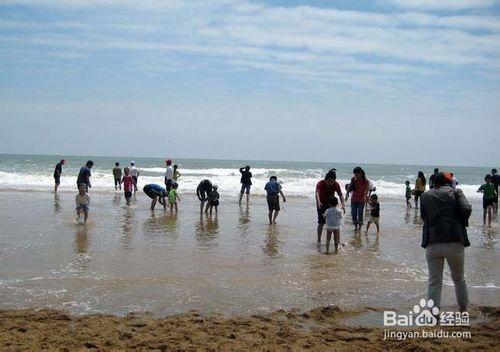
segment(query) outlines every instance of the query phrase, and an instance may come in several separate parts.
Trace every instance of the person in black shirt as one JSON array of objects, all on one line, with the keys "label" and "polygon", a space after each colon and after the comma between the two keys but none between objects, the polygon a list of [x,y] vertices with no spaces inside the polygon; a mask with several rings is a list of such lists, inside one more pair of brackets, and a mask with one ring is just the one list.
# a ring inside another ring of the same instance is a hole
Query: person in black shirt
[{"label": "person in black shirt", "polygon": [[435,187],[435,178],[438,173],[439,173],[439,169],[437,168],[434,169],[434,174],[431,175],[429,179],[429,188],[432,189]]},{"label": "person in black shirt", "polygon": [[87,192],[91,185],[90,181],[91,173],[91,168],[93,167],[94,163],[92,160],[88,160],[85,166],[82,166],[79,172],[77,180],[77,186],[78,188],[81,184],[85,184],[87,187]]},{"label": "person in black shirt", "polygon": [[247,198],[247,202],[249,201],[250,187],[251,189],[252,181],[251,183],[252,173],[248,170],[250,170],[250,166],[246,166],[239,169],[239,170],[241,174],[241,179],[240,181],[242,185],[241,188],[239,200],[239,204],[241,204],[242,198],[244,193],[246,193]]},{"label": "person in black shirt", "polygon": [[54,192],[57,193],[58,188],[60,184],[60,179],[62,172],[62,164],[63,166],[65,164],[65,160],[63,159],[58,163],[56,164],[53,176],[55,180],[55,183]]},{"label": "person in black shirt", "polygon": [[496,197],[494,201],[494,210],[497,214],[498,210],[498,191],[500,183],[500,175],[497,174],[497,169],[492,169],[491,172],[492,178],[492,182],[494,186],[496,193]]},{"label": "person in black shirt", "polygon": [[370,217],[367,223],[366,231],[365,234],[367,234],[371,223],[374,223],[376,227],[377,231],[377,235],[379,235],[380,229],[379,225],[380,211],[380,205],[378,201],[378,197],[375,193],[370,196],[369,202],[370,206]]},{"label": "person in black shirt", "polygon": [[201,203],[200,206],[200,213],[203,212],[203,208],[206,201],[207,202],[206,211],[209,208],[208,197],[212,191],[213,187],[211,181],[207,179],[203,179],[199,184],[196,191],[198,199],[199,199]]}]

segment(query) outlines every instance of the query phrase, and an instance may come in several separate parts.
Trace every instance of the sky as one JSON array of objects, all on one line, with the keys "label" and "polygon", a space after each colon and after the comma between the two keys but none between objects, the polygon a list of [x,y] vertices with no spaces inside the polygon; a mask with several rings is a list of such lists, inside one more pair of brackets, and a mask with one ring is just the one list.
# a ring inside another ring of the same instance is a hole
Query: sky
[{"label": "sky", "polygon": [[0,0],[0,153],[33,154],[127,156],[229,159],[422,164],[428,165],[499,166],[500,100],[500,0],[396,0],[320,1],[276,0],[270,1],[232,0]]}]

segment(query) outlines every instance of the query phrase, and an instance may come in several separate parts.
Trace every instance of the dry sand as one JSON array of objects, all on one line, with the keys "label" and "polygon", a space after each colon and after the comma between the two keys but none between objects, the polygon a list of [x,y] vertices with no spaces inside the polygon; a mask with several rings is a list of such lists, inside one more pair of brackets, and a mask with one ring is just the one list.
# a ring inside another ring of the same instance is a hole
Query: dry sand
[{"label": "dry sand", "polygon": [[206,316],[193,312],[157,319],[147,314],[134,314],[123,317],[104,315],[73,316],[61,311],[51,310],[0,310],[0,350],[55,350],[66,351],[92,349],[105,350],[220,350],[263,350],[267,351],[294,350],[311,350],[315,351],[336,350],[409,350],[413,351],[434,350],[497,350],[500,339],[500,307],[474,307],[471,311],[471,316],[482,315],[482,321],[465,328],[453,328],[453,330],[471,331],[472,335],[471,339],[425,339],[401,341],[393,340],[383,341],[383,329],[346,326],[338,320],[367,311],[368,308],[357,311],[344,312],[339,307],[331,306],[311,310],[305,313],[297,311],[278,311],[270,314],[228,318],[216,316]]}]

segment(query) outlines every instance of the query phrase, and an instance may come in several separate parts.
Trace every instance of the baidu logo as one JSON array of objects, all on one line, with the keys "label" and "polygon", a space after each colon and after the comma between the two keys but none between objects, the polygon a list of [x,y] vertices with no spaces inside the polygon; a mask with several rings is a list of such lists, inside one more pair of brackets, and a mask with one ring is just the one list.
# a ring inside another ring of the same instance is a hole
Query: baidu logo
[{"label": "baidu logo", "polygon": [[427,326],[435,326],[438,324],[439,312],[439,308],[434,305],[434,301],[432,299],[426,300],[422,298],[418,304],[414,305],[413,310],[408,312],[408,314],[399,314],[393,311],[384,311],[384,326],[392,327],[393,326],[407,327],[416,326],[420,327]]}]

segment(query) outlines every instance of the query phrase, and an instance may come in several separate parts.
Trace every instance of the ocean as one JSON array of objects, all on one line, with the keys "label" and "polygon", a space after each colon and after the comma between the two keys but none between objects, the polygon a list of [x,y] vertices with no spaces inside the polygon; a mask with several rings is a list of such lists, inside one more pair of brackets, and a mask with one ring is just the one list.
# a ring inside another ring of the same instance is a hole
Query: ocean
[{"label": "ocean", "polygon": [[[250,165],[253,176],[253,195],[264,195],[263,187],[271,175],[276,175],[283,186],[284,192],[290,196],[313,198],[316,184],[330,168],[337,168],[338,179],[343,187],[352,176],[352,170],[358,164],[279,161],[173,159],[182,176],[179,180],[179,193],[194,193],[199,182],[206,178],[218,185],[221,195],[237,195],[240,188],[240,175],[238,169],[243,166]],[[56,163],[62,158],[66,160],[60,187],[60,191],[76,191],[76,177],[79,169],[89,158],[95,162],[92,172],[92,191],[114,192],[112,170],[115,162],[119,161],[121,167],[129,166],[130,161],[134,160],[141,171],[139,182],[141,186],[150,183],[162,184],[165,170],[165,160],[160,158],[105,157],[85,156],[0,155],[0,190],[45,191],[52,190],[54,184],[53,171]],[[479,199],[481,195],[476,192],[485,175],[490,172],[491,167],[448,167],[440,165],[397,165],[359,164],[365,170],[367,176],[376,187],[379,196],[394,197],[404,197],[405,188],[404,181],[409,180],[413,186],[418,171],[422,170],[427,178],[432,174],[434,167],[453,172],[459,183],[459,187],[463,190],[467,197]]]}]

